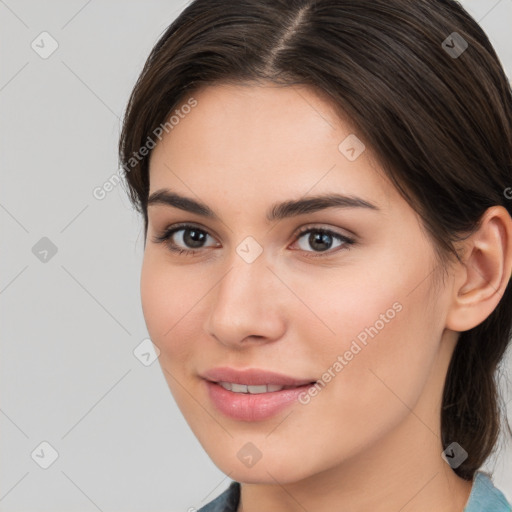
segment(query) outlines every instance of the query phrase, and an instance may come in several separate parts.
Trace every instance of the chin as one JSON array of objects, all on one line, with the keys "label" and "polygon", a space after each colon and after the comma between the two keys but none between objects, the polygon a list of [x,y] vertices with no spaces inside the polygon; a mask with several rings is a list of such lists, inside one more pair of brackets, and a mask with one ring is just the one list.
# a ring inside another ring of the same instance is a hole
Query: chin
[{"label": "chin", "polygon": [[251,484],[290,484],[307,478],[313,474],[314,470],[289,458],[283,457],[274,452],[272,456],[265,458],[264,454],[253,466],[246,466],[243,461],[239,460],[238,456],[230,457],[226,457],[226,451],[222,454],[214,454],[208,452],[211,459],[219,470],[235,481]]}]

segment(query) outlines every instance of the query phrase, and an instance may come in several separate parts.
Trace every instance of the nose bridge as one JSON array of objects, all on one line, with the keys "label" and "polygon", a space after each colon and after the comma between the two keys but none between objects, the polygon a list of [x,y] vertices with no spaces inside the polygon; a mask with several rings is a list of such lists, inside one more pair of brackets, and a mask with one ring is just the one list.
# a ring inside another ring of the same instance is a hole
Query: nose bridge
[{"label": "nose bridge", "polygon": [[255,256],[255,247],[250,241],[240,243],[229,260],[229,269],[221,279],[212,296],[212,304],[206,328],[208,333],[215,336],[218,340],[226,344],[237,344],[249,336],[268,338],[278,336],[284,320],[279,316],[277,289],[279,282],[268,267],[269,263],[262,251]]}]

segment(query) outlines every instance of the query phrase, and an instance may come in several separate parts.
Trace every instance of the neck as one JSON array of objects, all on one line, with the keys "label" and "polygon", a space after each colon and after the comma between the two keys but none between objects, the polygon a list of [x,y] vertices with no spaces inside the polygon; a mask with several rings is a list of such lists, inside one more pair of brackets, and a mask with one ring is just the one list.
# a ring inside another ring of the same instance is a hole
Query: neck
[{"label": "neck", "polygon": [[[439,439],[412,413],[402,427],[397,429],[386,440],[380,439],[378,445],[369,448],[355,460],[349,460],[340,465],[298,482],[283,484],[279,482],[279,475],[273,475],[275,484],[241,484],[241,498],[238,512],[256,512],[262,510],[279,510],[283,512],[303,512],[308,509],[323,512],[335,510],[341,512],[425,512],[462,512],[471,492],[472,483],[457,476],[453,469],[441,458],[442,446]],[[415,435],[411,437],[411,426],[406,423],[416,423]]]}]

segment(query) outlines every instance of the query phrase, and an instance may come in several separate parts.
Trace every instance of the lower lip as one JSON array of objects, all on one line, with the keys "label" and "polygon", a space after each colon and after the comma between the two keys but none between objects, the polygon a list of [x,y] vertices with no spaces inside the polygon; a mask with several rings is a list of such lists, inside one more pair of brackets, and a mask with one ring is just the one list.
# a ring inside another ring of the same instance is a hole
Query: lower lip
[{"label": "lower lip", "polygon": [[206,381],[210,397],[217,409],[227,416],[234,419],[244,421],[260,421],[271,417],[298,400],[299,395],[308,391],[314,384],[308,384],[292,389],[285,389],[273,392],[256,394],[244,393],[236,393],[227,390],[218,384],[210,381]]}]

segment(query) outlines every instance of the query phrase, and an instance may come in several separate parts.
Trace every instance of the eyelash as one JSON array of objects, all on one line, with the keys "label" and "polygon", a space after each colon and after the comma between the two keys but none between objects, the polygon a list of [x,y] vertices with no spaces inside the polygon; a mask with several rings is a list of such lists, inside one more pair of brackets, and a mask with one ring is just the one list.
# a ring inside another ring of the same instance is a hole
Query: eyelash
[{"label": "eyelash", "polygon": [[[206,230],[192,224],[182,223],[173,226],[167,229],[160,235],[153,237],[153,242],[158,243],[163,243],[167,246],[169,250],[180,255],[189,255],[194,256],[203,249],[185,249],[179,248],[169,240],[177,232],[189,229],[199,231],[211,236]],[[332,236],[345,244],[333,250],[329,250],[320,252],[310,251],[303,251],[309,253],[307,257],[311,258],[324,257],[329,256],[338,251],[344,249],[350,249],[350,246],[356,244],[355,240],[346,236],[324,228],[305,227],[300,229],[296,236],[295,241],[299,239],[306,233],[312,232],[326,234]]]}]

